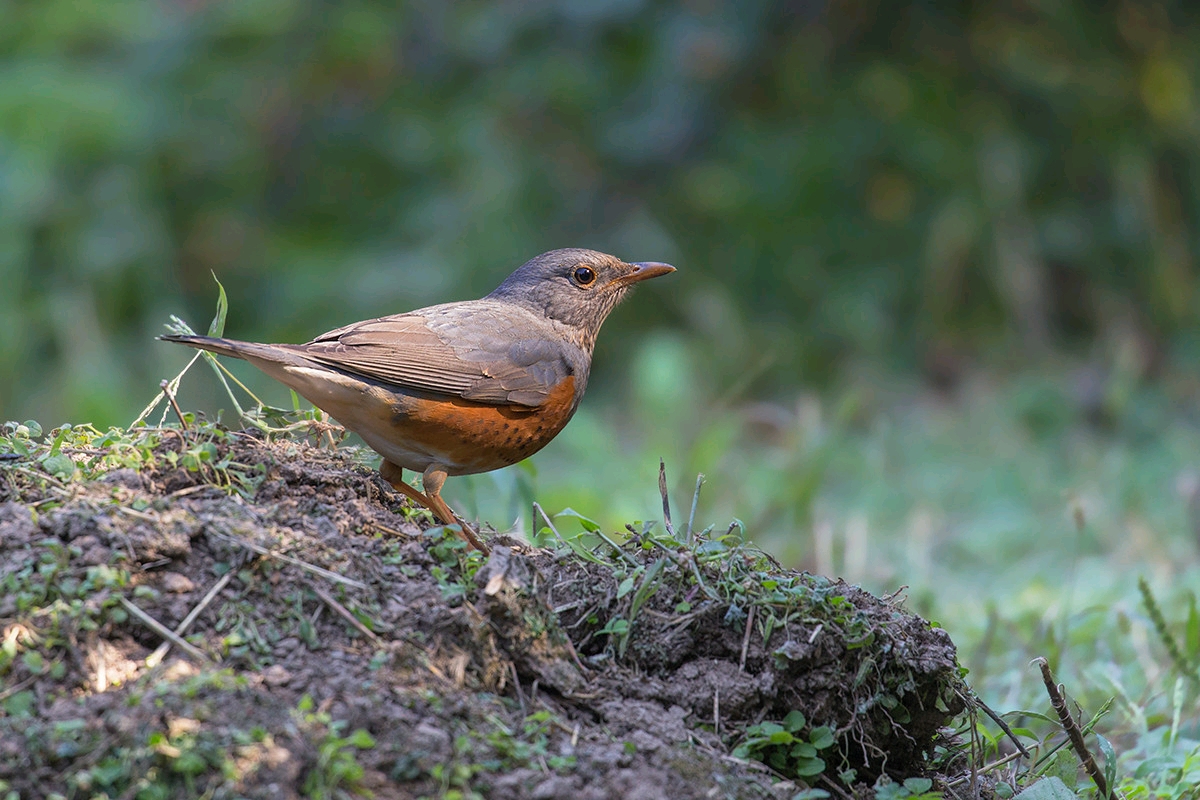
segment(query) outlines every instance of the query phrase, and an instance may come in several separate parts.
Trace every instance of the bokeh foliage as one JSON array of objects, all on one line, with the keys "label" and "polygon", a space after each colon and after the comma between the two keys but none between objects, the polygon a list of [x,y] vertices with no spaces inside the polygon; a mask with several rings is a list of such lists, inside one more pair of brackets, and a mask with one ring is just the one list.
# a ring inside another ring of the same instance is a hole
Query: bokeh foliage
[{"label": "bokeh foliage", "polygon": [[582,245],[679,264],[680,274],[650,290],[605,333],[600,377],[616,374],[641,331],[677,328],[713,388],[760,396],[827,381],[862,363],[950,372],[962,358],[1021,356],[1131,337],[1150,351],[1190,353],[1197,312],[1196,269],[1199,18],[1190,4],[1122,1],[1098,7],[1075,0],[957,3],[578,0],[382,3],[303,0],[1,0],[0,46],[0,417],[124,423],[179,356],[151,339],[171,311],[206,320],[216,271],[233,298],[232,334],[297,341],[349,320],[485,292],[520,261],[551,246]]},{"label": "bokeh foliage", "polygon": [[[349,321],[488,292],[514,265],[547,248],[575,245],[679,265],[679,273],[647,285],[604,329],[588,397],[572,424],[531,465],[452,481],[447,494],[468,516],[528,526],[531,494],[552,514],[569,505],[611,527],[658,516],[657,457],[666,456],[677,522],[686,515],[696,471],[709,473],[698,519],[724,527],[732,517],[785,561],[886,591],[909,583],[914,606],[951,628],[976,688],[999,709],[1034,704],[1043,692],[1028,660],[1043,655],[1093,710],[1114,695],[1129,769],[1161,751],[1163,720],[1175,718],[1168,747],[1200,753],[1194,686],[1167,669],[1135,582],[1147,575],[1173,625],[1194,619],[1200,516],[1197,240],[1200,218],[1200,4],[1166,0],[887,3],[882,0],[503,0],[499,2],[262,0],[0,0],[0,419],[126,425],[189,354],[152,340],[173,312],[203,329],[213,310],[215,273],[230,292],[230,336],[296,342]],[[187,408],[230,408],[207,370],[193,369],[180,395]]]}]

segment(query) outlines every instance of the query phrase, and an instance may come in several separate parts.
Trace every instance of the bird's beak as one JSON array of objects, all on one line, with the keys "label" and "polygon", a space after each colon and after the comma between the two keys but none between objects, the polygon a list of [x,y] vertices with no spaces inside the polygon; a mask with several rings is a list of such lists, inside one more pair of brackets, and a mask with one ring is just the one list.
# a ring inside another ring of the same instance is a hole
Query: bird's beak
[{"label": "bird's beak", "polygon": [[619,278],[618,282],[624,284],[630,284],[674,272],[676,268],[668,264],[657,262],[637,262],[630,264],[634,270]]}]

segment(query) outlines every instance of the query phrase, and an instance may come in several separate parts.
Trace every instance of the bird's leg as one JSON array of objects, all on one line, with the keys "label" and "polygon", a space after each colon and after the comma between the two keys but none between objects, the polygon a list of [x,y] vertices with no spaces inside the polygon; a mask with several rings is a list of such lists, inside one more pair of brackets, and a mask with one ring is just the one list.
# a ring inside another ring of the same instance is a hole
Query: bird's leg
[{"label": "bird's leg", "polygon": [[403,468],[385,459],[380,466],[380,476],[398,491],[410,499],[433,512],[436,518],[445,525],[459,525],[459,535],[473,547],[486,555],[491,551],[471,527],[454,513],[440,496],[440,490],[447,476],[446,471],[434,465],[426,470],[423,477],[425,492],[419,491],[403,480]]},{"label": "bird's leg", "polygon": [[428,497],[403,480],[403,469],[386,459],[381,464],[379,470],[381,477],[395,489],[418,504],[433,511],[433,505]]},{"label": "bird's leg", "polygon": [[490,549],[481,539],[471,526],[457,515],[440,496],[440,492],[448,475],[444,468],[435,464],[430,466],[423,472],[423,487],[425,491],[424,495],[428,501],[428,506],[444,524],[449,525],[457,524],[460,529],[462,538],[468,542],[472,547],[486,555],[490,554]]}]

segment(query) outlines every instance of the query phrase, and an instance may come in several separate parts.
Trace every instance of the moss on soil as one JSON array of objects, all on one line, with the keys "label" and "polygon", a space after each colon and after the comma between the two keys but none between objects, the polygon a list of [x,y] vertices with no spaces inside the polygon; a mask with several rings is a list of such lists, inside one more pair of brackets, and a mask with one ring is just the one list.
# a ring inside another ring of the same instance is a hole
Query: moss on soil
[{"label": "moss on soil", "polygon": [[[948,729],[970,704],[949,637],[899,605],[840,582],[784,569],[736,536],[709,533],[686,545],[652,527],[609,538],[550,536],[548,549],[497,536],[487,561],[386,488],[353,447],[336,450],[203,424],[192,429],[59,430],[44,438],[12,424],[0,432],[0,787],[24,797],[339,797],[790,797],[810,783],[836,796],[870,797],[876,779],[926,777],[942,788],[966,763]],[[163,658],[164,628],[174,630],[200,605],[199,613]]]}]

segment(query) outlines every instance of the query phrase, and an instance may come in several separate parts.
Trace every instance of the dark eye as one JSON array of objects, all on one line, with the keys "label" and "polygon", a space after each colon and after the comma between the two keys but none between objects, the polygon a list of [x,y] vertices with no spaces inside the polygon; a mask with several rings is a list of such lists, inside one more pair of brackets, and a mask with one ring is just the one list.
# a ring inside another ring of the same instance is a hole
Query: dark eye
[{"label": "dark eye", "polygon": [[576,268],[573,274],[574,280],[581,286],[585,287],[591,285],[596,279],[596,275],[593,269],[585,266],[581,266]]}]

